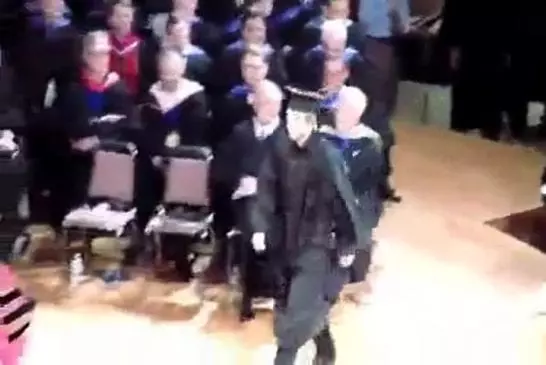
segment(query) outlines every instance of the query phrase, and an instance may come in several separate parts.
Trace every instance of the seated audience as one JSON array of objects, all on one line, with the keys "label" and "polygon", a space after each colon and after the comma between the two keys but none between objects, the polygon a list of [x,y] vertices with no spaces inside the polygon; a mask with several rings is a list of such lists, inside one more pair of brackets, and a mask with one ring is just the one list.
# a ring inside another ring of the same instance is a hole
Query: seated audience
[{"label": "seated audience", "polygon": [[269,65],[269,70],[268,78],[280,85],[284,84],[286,80],[284,65],[283,55],[267,42],[266,33],[266,24],[264,18],[258,13],[247,13],[243,20],[242,35],[241,39],[229,45],[223,52],[216,66],[216,75],[217,83],[215,87],[217,92],[223,94],[242,82],[241,70],[240,67],[241,60],[246,48],[251,47],[261,49]]}]

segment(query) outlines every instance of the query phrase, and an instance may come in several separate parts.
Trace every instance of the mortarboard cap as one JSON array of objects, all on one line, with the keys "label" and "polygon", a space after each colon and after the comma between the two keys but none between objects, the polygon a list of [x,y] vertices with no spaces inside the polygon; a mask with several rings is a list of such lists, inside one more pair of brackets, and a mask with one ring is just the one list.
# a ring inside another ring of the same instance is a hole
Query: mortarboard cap
[{"label": "mortarboard cap", "polygon": [[323,99],[323,95],[319,93],[300,89],[291,86],[285,87],[288,97],[288,101],[286,110],[287,116],[296,113],[301,116],[306,114],[306,120],[312,119],[314,123],[317,123],[320,109],[320,104]]}]

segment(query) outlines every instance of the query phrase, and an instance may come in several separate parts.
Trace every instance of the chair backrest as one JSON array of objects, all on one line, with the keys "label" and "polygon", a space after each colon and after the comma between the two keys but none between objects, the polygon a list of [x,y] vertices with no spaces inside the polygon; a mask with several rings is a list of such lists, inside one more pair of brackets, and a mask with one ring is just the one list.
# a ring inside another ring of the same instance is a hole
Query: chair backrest
[{"label": "chair backrest", "polygon": [[163,201],[167,204],[178,204],[187,205],[195,207],[202,207],[209,206],[210,201],[209,196],[209,177],[210,163],[212,159],[212,155],[208,149],[198,148],[190,149],[184,146],[185,150],[180,150],[172,154],[166,167],[166,181]]},{"label": "chair backrest", "polygon": [[134,168],[134,163],[133,156],[130,154],[104,150],[97,150],[94,155],[94,163],[88,193],[89,198],[96,198],[113,200],[121,202],[130,202],[133,200]]}]

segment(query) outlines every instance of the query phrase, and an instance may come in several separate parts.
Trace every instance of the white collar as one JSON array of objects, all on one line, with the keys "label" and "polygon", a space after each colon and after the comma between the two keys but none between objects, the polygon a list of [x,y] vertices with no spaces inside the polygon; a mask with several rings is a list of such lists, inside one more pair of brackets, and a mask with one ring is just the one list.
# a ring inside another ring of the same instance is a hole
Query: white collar
[{"label": "white collar", "polygon": [[161,82],[159,81],[152,85],[149,92],[155,97],[159,105],[160,109],[164,112],[168,111],[182,102],[189,97],[204,90],[202,85],[194,81],[182,78],[179,82],[176,90],[172,91],[165,91],[161,86]]},{"label": "white collar", "polygon": [[255,119],[253,119],[253,127],[254,133],[256,138],[260,138],[264,139],[267,138],[273,134],[276,130],[280,124],[280,119],[277,117],[275,120],[265,125],[264,125],[260,123]]}]

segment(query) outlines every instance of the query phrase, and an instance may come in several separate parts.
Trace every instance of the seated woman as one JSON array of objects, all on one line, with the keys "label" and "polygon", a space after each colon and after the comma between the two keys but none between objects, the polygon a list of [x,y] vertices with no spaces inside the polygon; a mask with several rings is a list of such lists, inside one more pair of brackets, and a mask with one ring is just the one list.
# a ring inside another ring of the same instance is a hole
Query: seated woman
[{"label": "seated woman", "polygon": [[175,16],[169,16],[166,26],[166,30],[163,46],[178,50],[186,59],[186,69],[185,73],[186,77],[199,83],[206,88],[211,81],[212,61],[208,54],[201,48],[192,43],[192,26],[188,21],[182,20]]},{"label": "seated woman", "polygon": [[229,91],[233,87],[242,83],[242,78],[240,64],[246,49],[250,47],[261,50],[269,65],[268,74],[269,79],[280,85],[284,85],[286,81],[286,75],[284,67],[284,60],[282,54],[267,42],[266,32],[267,32],[266,22],[261,13],[247,13],[243,20],[242,35],[241,39],[229,45],[223,52],[216,64],[215,82],[215,90],[219,95],[223,95]]},{"label": "seated woman", "polygon": [[[152,85],[140,109],[140,118],[142,125],[142,134],[139,140],[139,154],[137,158],[135,197],[137,209],[137,223],[139,230],[143,232],[156,207],[161,201],[164,189],[164,178],[158,157],[165,155],[165,149],[175,147],[179,145],[192,145],[205,146],[209,145],[209,115],[204,89],[202,85],[185,77],[187,59],[177,49],[163,49],[158,58],[158,69],[159,81]],[[185,278],[190,274],[186,271]]]},{"label": "seated woman", "polygon": [[[322,125],[321,130],[325,138],[340,150],[345,160],[350,180],[357,198],[363,220],[362,225],[369,231],[371,244],[373,231],[377,226],[383,210],[383,199],[380,191],[384,176],[382,149],[382,144],[379,134],[360,122],[361,117],[367,105],[367,98],[357,87],[345,87],[340,90],[337,100],[337,106],[333,111],[334,126]],[[356,291],[353,296],[356,301],[360,302],[364,293],[362,288],[370,263],[370,252],[364,247],[359,247],[351,272],[351,283],[356,284],[352,289]]]}]

